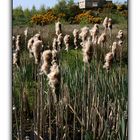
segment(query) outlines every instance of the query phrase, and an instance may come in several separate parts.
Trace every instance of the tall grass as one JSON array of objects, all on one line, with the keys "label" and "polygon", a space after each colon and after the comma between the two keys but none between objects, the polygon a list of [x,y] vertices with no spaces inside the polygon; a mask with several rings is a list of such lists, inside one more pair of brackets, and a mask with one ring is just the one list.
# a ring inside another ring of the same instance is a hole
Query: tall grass
[{"label": "tall grass", "polygon": [[[27,50],[23,48],[21,55],[21,68],[19,69],[13,66],[13,103],[16,108],[16,111],[13,111],[13,139],[23,139],[28,136],[32,139],[41,139],[58,140],[62,139],[69,140],[107,140],[111,139],[126,140],[128,137],[128,115],[127,117],[128,109],[128,75],[127,68],[128,70],[127,59],[127,34],[125,30],[125,37],[124,46],[121,66],[119,60],[113,63],[111,70],[107,73],[103,68],[103,57],[101,61],[99,59],[103,52],[99,49],[97,56],[94,56],[90,66],[84,64],[82,60],[82,52],[80,47],[77,51],[72,49],[68,52],[65,52],[63,49],[60,53],[61,79],[59,102],[54,103],[52,93],[48,84],[48,80],[46,76],[42,76],[38,75],[38,73],[40,66],[36,66],[34,63],[34,59],[30,59]],[[51,44],[53,35],[53,31],[47,28],[45,28],[47,32],[45,32],[42,27],[40,29],[44,39],[45,43],[49,42]],[[115,34],[117,34],[117,30],[113,30],[112,35],[112,40],[116,39],[115,38]],[[73,29],[64,30],[65,33],[70,33],[71,35]],[[106,45],[108,46],[111,45],[112,41],[108,41]],[[26,47],[23,40],[23,44],[22,48]],[[22,31],[15,31],[16,35],[17,33]],[[38,29],[34,30],[36,33]],[[73,49],[73,43],[71,47]],[[24,99],[26,95],[26,101]]]}]

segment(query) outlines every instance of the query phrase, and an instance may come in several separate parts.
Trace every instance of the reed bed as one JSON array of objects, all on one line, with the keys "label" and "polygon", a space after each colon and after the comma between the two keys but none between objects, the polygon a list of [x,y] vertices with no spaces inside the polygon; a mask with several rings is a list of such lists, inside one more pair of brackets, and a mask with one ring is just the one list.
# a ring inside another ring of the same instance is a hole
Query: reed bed
[{"label": "reed bed", "polygon": [[[40,65],[34,64],[34,59],[29,57],[24,40],[22,42],[22,48],[20,60],[21,66],[19,69],[13,66],[13,97],[12,130],[13,130],[12,135],[13,139],[17,140],[27,139],[36,140],[108,140],[124,140],[128,139],[128,77],[127,48],[127,32],[125,29],[125,36],[123,54],[121,60],[119,59],[114,62],[109,72],[103,69],[104,58],[103,54],[106,52],[102,52],[100,48],[98,48],[96,56],[95,54],[89,66],[83,63],[81,47],[74,51],[72,42],[71,44],[69,52],[67,52],[63,49],[61,50],[59,63],[61,76],[60,80],[59,101],[54,102],[53,94],[49,85],[47,76],[38,74],[39,72]],[[45,43],[45,47],[52,42],[54,34],[54,30],[44,27],[39,27]],[[107,40],[106,46],[109,46],[117,33],[117,24],[116,27],[112,32],[112,40]],[[29,28],[29,38],[34,33],[38,32],[38,28]],[[14,34],[19,34],[23,35],[23,28],[19,29],[15,28],[13,31]],[[65,26],[64,33],[72,34],[72,29],[71,28],[67,31]]]}]

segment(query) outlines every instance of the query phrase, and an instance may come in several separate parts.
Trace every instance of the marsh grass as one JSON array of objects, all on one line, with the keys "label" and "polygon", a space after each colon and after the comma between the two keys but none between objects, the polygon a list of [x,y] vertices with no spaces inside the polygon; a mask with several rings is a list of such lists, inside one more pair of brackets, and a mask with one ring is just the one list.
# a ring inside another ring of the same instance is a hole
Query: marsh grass
[{"label": "marsh grass", "polygon": [[[75,140],[107,140],[111,139],[126,140],[128,136],[128,75],[127,36],[127,31],[125,30],[125,36],[123,54],[121,61],[121,66],[119,59],[114,62],[111,69],[108,73],[103,69],[104,53],[99,47],[97,54],[93,56],[93,59],[89,67],[83,64],[81,48],[74,50],[73,47],[73,43],[71,40],[71,48],[69,52],[62,51],[60,52],[61,80],[59,103],[54,104],[47,77],[46,76],[40,77],[38,74],[39,68],[34,63],[34,58],[30,59],[23,40],[23,43],[20,61],[21,61],[21,66],[19,70],[13,65],[13,97],[14,101],[13,103],[16,107],[16,112],[13,111],[13,122],[12,120],[13,128],[13,139],[17,139],[20,127],[21,128],[20,139],[24,139],[28,135],[31,139],[35,138],[40,139],[40,138],[52,140],[56,139]],[[54,25],[43,27],[35,27],[29,29],[29,38],[34,33],[41,31],[44,43],[47,48],[47,44],[51,45],[54,35]],[[106,46],[108,52],[109,48],[107,47],[111,45],[120,27],[115,24],[112,34],[112,40],[108,39]],[[28,100],[29,106],[24,108],[28,111],[28,121],[22,107],[24,103],[23,96],[23,92],[25,92]],[[67,33],[71,35],[74,28],[76,27],[80,28],[78,25],[72,26],[65,25],[64,29],[64,34]],[[24,28],[18,29],[14,27],[13,34],[23,34]],[[103,57],[99,59],[101,55]]]}]

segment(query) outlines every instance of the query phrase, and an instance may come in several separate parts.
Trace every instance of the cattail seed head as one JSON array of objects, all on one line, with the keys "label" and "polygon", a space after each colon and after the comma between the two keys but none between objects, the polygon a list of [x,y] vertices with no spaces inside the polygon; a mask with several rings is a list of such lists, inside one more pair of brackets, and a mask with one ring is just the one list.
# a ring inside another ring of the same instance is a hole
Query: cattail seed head
[{"label": "cattail seed head", "polygon": [[105,43],[107,40],[107,36],[105,32],[103,32],[98,39],[98,43],[100,46],[101,43]]},{"label": "cattail seed head", "polygon": [[13,54],[13,65],[17,65],[15,66],[20,67],[20,51],[19,50],[15,50],[15,52]]},{"label": "cattail seed head", "polygon": [[24,30],[24,34],[27,39],[28,33],[28,27]]},{"label": "cattail seed head", "polygon": [[21,36],[19,35],[17,35],[16,40],[16,50],[20,50],[21,48]]},{"label": "cattail seed head", "polygon": [[104,67],[108,72],[110,68],[112,63],[113,58],[113,54],[114,53],[110,52],[106,54],[105,57],[105,64],[103,65],[103,69]]},{"label": "cattail seed head", "polygon": [[59,20],[56,24],[55,22],[55,30],[57,37],[61,32],[62,34],[62,27],[60,26],[62,26],[60,21]]},{"label": "cattail seed head", "polygon": [[108,27],[108,17],[105,17],[104,21],[103,22],[103,26],[106,30]]},{"label": "cattail seed head", "polygon": [[118,43],[119,46],[122,46],[123,45],[123,41],[121,40],[119,40]]},{"label": "cattail seed head", "polygon": [[57,50],[58,46],[57,39],[55,37],[53,41],[52,48],[55,50]]},{"label": "cattail seed head", "polygon": [[32,48],[32,52],[34,56],[35,60],[35,64],[38,64],[40,61],[41,56],[42,44],[43,44],[41,40],[37,40],[33,43]]},{"label": "cattail seed head", "polygon": [[121,31],[120,29],[116,37],[118,39],[123,40],[124,36],[122,29]]},{"label": "cattail seed head", "polygon": [[79,34],[79,30],[78,29],[74,29],[73,32],[74,40],[74,44],[76,50],[78,47],[78,42]]},{"label": "cattail seed head", "polygon": [[59,93],[60,81],[60,72],[59,67],[57,63],[53,63],[53,64],[50,69],[50,73],[47,75],[49,80],[49,84],[52,90],[52,92],[56,94],[58,100]]},{"label": "cattail seed head", "polygon": [[83,42],[90,36],[90,32],[88,27],[84,26],[86,27],[84,27],[81,29],[81,33],[79,34],[79,38],[82,39],[82,43]]},{"label": "cattail seed head", "polygon": [[96,44],[99,32],[99,28],[98,24],[93,25],[95,26],[90,30],[90,33],[92,38],[92,42],[95,44]]},{"label": "cattail seed head", "polygon": [[35,34],[34,37],[33,35],[34,41],[41,40],[41,36],[40,33]]},{"label": "cattail seed head", "polygon": [[70,35],[65,35],[64,38],[64,43],[66,47],[65,50],[68,51],[70,46]]},{"label": "cattail seed head", "polygon": [[108,20],[108,29],[111,30],[112,28],[112,19],[110,17]]},{"label": "cattail seed head", "polygon": [[43,74],[47,75],[49,73],[52,59],[52,54],[51,50],[45,50],[42,55],[43,63],[40,70],[41,72],[41,74]]},{"label": "cattail seed head", "polygon": [[92,59],[94,46],[93,45],[93,41],[92,43],[91,38],[88,38],[87,42],[86,40],[83,46],[83,50],[82,48],[83,54],[83,59],[84,63],[90,63]]},{"label": "cattail seed head", "polygon": [[58,36],[57,41],[59,50],[62,49],[63,37],[62,33],[61,32]]}]

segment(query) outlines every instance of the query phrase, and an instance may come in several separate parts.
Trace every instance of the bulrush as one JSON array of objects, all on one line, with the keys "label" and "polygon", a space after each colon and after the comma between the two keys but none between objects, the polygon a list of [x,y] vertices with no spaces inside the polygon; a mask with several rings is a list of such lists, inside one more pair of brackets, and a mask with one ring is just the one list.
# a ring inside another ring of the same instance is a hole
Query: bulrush
[{"label": "bulrush", "polygon": [[17,35],[16,40],[16,50],[20,50],[21,48],[21,36],[19,35]]},{"label": "bulrush", "polygon": [[98,36],[99,32],[99,25],[97,24],[96,23],[90,31],[91,37],[92,37],[92,41],[93,43]]},{"label": "bulrush", "polygon": [[34,38],[34,41],[39,40],[41,40],[41,36],[40,33],[36,33],[38,34],[35,34],[33,38]]},{"label": "bulrush", "polygon": [[88,41],[85,41],[82,51],[83,51],[83,59],[84,63],[90,63],[92,59],[94,47],[93,42],[92,42],[90,37],[86,40]]},{"label": "bulrush", "polygon": [[105,29],[106,31],[108,27],[108,17],[105,17],[104,21],[103,22],[103,26]]},{"label": "bulrush", "polygon": [[52,51],[52,63],[55,62],[59,63],[58,62],[59,54],[58,56],[59,52],[58,54],[58,43],[56,38],[54,38],[52,46],[53,50]]},{"label": "bulrush", "polygon": [[59,52],[56,50],[52,50],[52,65],[55,61],[58,65],[59,57]]},{"label": "bulrush", "polygon": [[60,26],[62,26],[60,21],[59,20],[56,24],[55,22],[55,30],[57,37],[61,32],[62,34],[62,27]]},{"label": "bulrush", "polygon": [[41,52],[43,45],[41,40],[37,40],[33,43],[32,48],[32,52],[34,56],[35,60],[35,64],[38,64],[40,61],[41,56],[40,58],[41,55]]},{"label": "bulrush", "polygon": [[110,17],[108,20],[108,29],[110,33],[110,38],[112,34],[111,30],[112,32],[112,19]]},{"label": "bulrush", "polygon": [[113,59],[113,53],[112,52],[108,52],[105,56],[105,64],[103,65],[103,69],[104,67],[107,71],[108,72],[111,66]]},{"label": "bulrush", "polygon": [[28,35],[28,27],[24,30],[24,35],[26,39]]},{"label": "bulrush", "polygon": [[116,55],[117,55],[119,51],[119,47],[117,43],[118,42],[113,42],[113,44],[111,48],[112,50],[113,57],[117,58],[116,57]]},{"label": "bulrush", "polygon": [[56,50],[58,49],[58,45],[57,40],[58,39],[54,38],[52,46],[53,49]]},{"label": "bulrush", "polygon": [[29,51],[29,57],[32,57],[32,48],[34,41],[34,37],[31,37],[28,41],[27,48]]},{"label": "bulrush", "polygon": [[79,34],[79,30],[78,29],[74,29],[73,32],[74,40],[74,44],[76,50],[78,47],[78,42]]},{"label": "bulrush", "polygon": [[111,31],[112,27],[112,19],[110,17],[108,20],[108,29],[110,29]]},{"label": "bulrush", "polygon": [[42,55],[43,64],[42,65],[40,70],[40,74],[45,74],[46,76],[49,72],[51,64],[52,58],[52,54],[51,50],[45,50]]},{"label": "bulrush", "polygon": [[57,40],[59,52],[62,48],[63,40],[63,38],[62,34],[61,32],[58,36]]},{"label": "bulrush", "polygon": [[92,41],[94,45],[96,45],[97,47],[98,41],[98,36],[95,36],[94,41]]},{"label": "bulrush", "polygon": [[69,36],[68,34],[64,36],[64,43],[66,48],[65,49],[67,52],[69,50],[70,44],[70,34]]},{"label": "bulrush", "polygon": [[123,42],[124,41],[120,40],[119,39],[118,44],[121,48],[123,44]]},{"label": "bulrush", "polygon": [[[59,98],[59,94],[60,80],[60,72],[59,67],[57,63],[53,63],[53,64],[50,69],[50,73],[47,75],[49,80],[49,84],[52,90],[54,96],[58,97],[57,98],[57,102]],[[55,101],[55,97],[54,98]]]},{"label": "bulrush", "polygon": [[16,65],[18,69],[20,66],[20,51],[19,50],[15,50],[15,52],[13,54],[13,65]]},{"label": "bulrush", "polygon": [[83,42],[90,36],[90,32],[88,27],[86,26],[81,29],[81,34],[80,32],[79,37],[82,41]]},{"label": "bulrush", "polygon": [[117,34],[116,38],[120,40],[123,40],[124,35],[122,30],[119,30],[118,34]]},{"label": "bulrush", "polygon": [[[29,57],[32,57],[33,55],[33,50],[32,49],[34,42],[40,40],[41,42],[41,37],[40,33],[38,33],[36,34],[28,40],[27,48],[29,51]],[[43,43],[42,46],[43,48]]]},{"label": "bulrush", "polygon": [[107,40],[107,36],[105,32],[103,32],[98,39],[98,44],[102,46],[100,47],[104,47],[104,45]]}]

